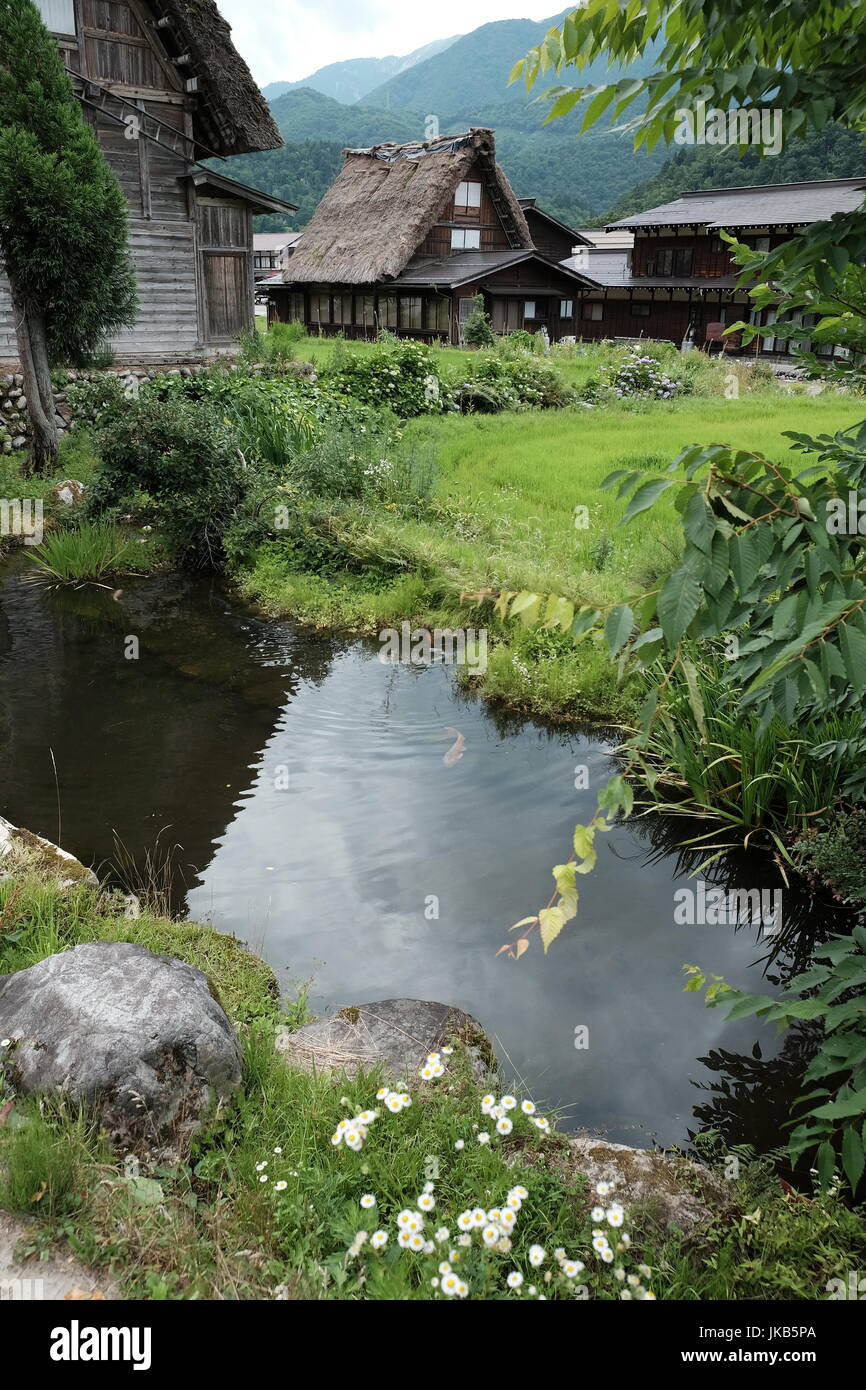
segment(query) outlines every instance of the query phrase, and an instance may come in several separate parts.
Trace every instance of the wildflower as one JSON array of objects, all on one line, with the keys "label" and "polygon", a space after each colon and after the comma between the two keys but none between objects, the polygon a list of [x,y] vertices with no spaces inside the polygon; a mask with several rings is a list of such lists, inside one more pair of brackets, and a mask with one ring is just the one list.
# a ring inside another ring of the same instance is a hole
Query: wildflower
[{"label": "wildflower", "polygon": [[517,1195],[521,1200],[525,1200],[528,1198],[529,1194],[528,1190],[522,1185],[516,1185],[511,1191],[510,1195]]},{"label": "wildflower", "polygon": [[256,1171],[259,1172],[263,1171],[268,1165],[268,1161],[264,1160],[256,1165]]},{"label": "wildflower", "polygon": [[612,1185],[605,1181],[601,1181],[596,1184],[595,1190],[598,1195],[605,1197],[609,1195],[612,1190]]},{"label": "wildflower", "polygon": [[275,1183],[275,1191],[282,1191],[286,1189],[288,1185],[286,1181],[282,1180]]},{"label": "wildflower", "polygon": [[656,1295],[650,1290],[644,1290],[642,1297],[642,1301],[657,1301]]},{"label": "wildflower", "polygon": [[620,1295],[620,1299],[624,1301],[632,1300],[632,1292],[628,1289],[624,1289]]},{"label": "wildflower", "polygon": [[423,1252],[428,1255],[433,1253],[435,1248],[434,1242],[431,1240],[426,1240],[423,1245]]},{"label": "wildflower", "polygon": [[504,1135],[508,1135],[513,1130],[513,1124],[511,1120],[506,1117],[502,1117],[497,1120],[496,1128],[498,1133]]},{"label": "wildflower", "polygon": [[570,1279],[575,1279],[580,1271],[579,1262],[568,1260],[562,1262],[562,1271],[565,1276]]},{"label": "wildflower", "polygon": [[522,1206],[522,1199],[514,1193],[508,1195],[506,1202],[506,1208],[516,1212],[520,1210]]},{"label": "wildflower", "polygon": [[524,1281],[523,1276],[520,1272],[515,1270],[510,1272],[507,1277],[506,1282],[509,1288],[515,1289],[520,1288]]},{"label": "wildflower", "polygon": [[528,1257],[531,1265],[536,1268],[540,1267],[546,1257],[546,1253],[543,1247],[537,1244],[533,1244],[530,1248]]},{"label": "wildflower", "polygon": [[442,1049],[442,1053],[445,1055],[452,1055],[454,1050],[452,1046],[444,1046]]},{"label": "wildflower", "polygon": [[451,1272],[451,1264],[447,1261],[441,1261],[438,1267],[439,1272],[442,1276]]},{"label": "wildflower", "polygon": [[533,1122],[540,1131],[545,1132],[549,1131],[549,1122],[546,1117],[533,1117]]},{"label": "wildflower", "polygon": [[430,1065],[428,1064],[419,1069],[419,1074],[423,1080],[429,1080],[433,1078],[433,1071]]},{"label": "wildflower", "polygon": [[435,1290],[439,1285],[439,1278],[434,1276],[430,1281],[431,1285]]},{"label": "wildflower", "polygon": [[500,1103],[491,1108],[490,1114],[492,1118],[499,1119],[504,1118],[506,1114],[506,1110]]},{"label": "wildflower", "polygon": [[516,1098],[510,1095],[504,1095],[501,1100],[501,1105],[506,1112],[516,1107],[517,1103]]},{"label": "wildflower", "polygon": [[439,1062],[430,1065],[430,1070],[432,1078],[437,1078],[445,1074],[445,1067]]},{"label": "wildflower", "polygon": [[613,1272],[615,1277],[619,1282],[623,1282],[625,1279],[625,1272],[624,1268],[620,1266],[616,1268]]},{"label": "wildflower", "polygon": [[421,1211],[430,1211],[434,1209],[435,1205],[435,1199],[430,1193],[422,1193],[417,1200],[417,1205]]},{"label": "wildflower", "polygon": [[268,1177],[266,1174],[262,1174],[259,1179],[260,1183],[265,1183],[268,1181]]},{"label": "wildflower", "polygon": [[423,1251],[425,1243],[423,1236],[419,1232],[415,1232],[410,1235],[408,1246],[415,1252],[419,1252]]},{"label": "wildflower", "polygon": [[458,1245],[465,1248],[471,1246],[472,1239],[471,1234],[461,1234],[457,1239]]},{"label": "wildflower", "polygon": [[496,1100],[494,1096],[490,1095],[485,1095],[481,1101],[481,1109],[483,1114],[489,1114],[496,1104]]},{"label": "wildflower", "polygon": [[436,1232],[434,1237],[437,1243],[441,1243],[447,1240],[449,1236],[449,1230],[445,1227],[440,1227]]},{"label": "wildflower", "polygon": [[467,1210],[460,1213],[457,1219],[458,1227],[463,1231],[467,1231],[471,1229],[473,1225],[473,1215],[471,1211]]},{"label": "wildflower", "polygon": [[395,1094],[389,1094],[385,1101],[387,1108],[393,1113],[399,1113],[403,1107],[400,1097]]},{"label": "wildflower", "polygon": [[400,1247],[404,1249],[409,1248],[410,1242],[412,1238],[412,1233],[405,1229],[402,1229],[398,1235],[398,1243]]},{"label": "wildflower", "polygon": [[427,1063],[434,1063],[440,1060],[440,1052],[432,1052],[427,1055]]},{"label": "wildflower", "polygon": [[621,1243],[625,1245],[625,1246],[629,1246],[631,1242],[631,1238],[628,1233],[624,1233],[621,1237]]},{"label": "wildflower", "polygon": [[331,1137],[331,1141],[332,1145],[337,1146],[341,1143],[342,1139],[341,1133],[335,1132]]},{"label": "wildflower", "polygon": [[592,1244],[593,1248],[597,1253],[601,1254],[609,1248],[607,1238],[602,1234],[593,1238]]},{"label": "wildflower", "polygon": [[274,1148],[273,1153],[276,1155],[281,1155],[282,1153],[282,1148],[279,1146]]},{"label": "wildflower", "polygon": [[357,1118],[356,1123],[363,1126],[371,1124],[377,1117],[377,1112],[375,1111],[366,1110],[361,1112]]},{"label": "wildflower", "polygon": [[454,1145],[455,1150],[460,1151],[464,1149],[465,1145],[465,1141],[461,1138],[456,1141]]},{"label": "wildflower", "polygon": [[403,1229],[408,1229],[414,1214],[411,1209],[403,1209],[396,1218],[397,1226]]},{"label": "wildflower", "polygon": [[376,1098],[380,1100],[387,1100],[387,1099],[391,1093],[388,1087],[381,1087],[376,1094]]},{"label": "wildflower", "polygon": [[350,1122],[344,1118],[338,1122],[337,1127],[337,1133],[343,1134],[349,1127]]},{"label": "wildflower", "polygon": [[566,1257],[566,1251],[561,1247],[557,1247],[554,1252],[554,1257],[557,1262],[561,1263]]},{"label": "wildflower", "polygon": [[652,1268],[644,1264],[640,1264],[638,1268],[640,1274],[647,1278],[651,1277],[652,1273]]},{"label": "wildflower", "polygon": [[487,1218],[484,1210],[480,1208],[476,1208],[471,1212],[472,1224],[475,1227],[481,1227],[484,1225]]},{"label": "wildflower", "polygon": [[632,1287],[637,1287],[640,1281],[637,1276],[633,1274],[628,1274],[626,1282]]},{"label": "wildflower", "polygon": [[362,1194],[359,1205],[363,1209],[370,1209],[376,1205],[376,1199],[374,1195],[370,1193]]},{"label": "wildflower", "polygon": [[532,1285],[527,1285],[527,1293],[531,1296],[535,1296],[537,1292],[536,1286]]},{"label": "wildflower", "polygon": [[423,1191],[426,1195],[434,1192],[434,1183],[431,1181],[427,1181],[424,1186]]},{"label": "wildflower", "polygon": [[500,1224],[504,1230],[509,1231],[514,1228],[516,1221],[516,1214],[508,1208],[500,1213]]},{"label": "wildflower", "polygon": [[478,1144],[485,1145],[490,1142],[490,1136],[488,1132],[484,1131],[480,1131],[477,1136]]},{"label": "wildflower", "polygon": [[623,1214],[621,1210],[611,1208],[607,1211],[606,1215],[608,1223],[611,1227],[616,1228],[620,1227],[623,1223]]},{"label": "wildflower", "polygon": [[461,1281],[458,1284],[456,1292],[458,1297],[463,1298],[467,1296],[469,1291],[468,1286],[465,1282]]},{"label": "wildflower", "polygon": [[441,1284],[441,1291],[447,1296],[453,1296],[457,1294],[460,1282],[455,1274],[449,1273],[443,1277]]},{"label": "wildflower", "polygon": [[503,1236],[498,1243],[498,1250],[502,1253],[509,1253],[512,1248],[512,1242],[508,1236]]},{"label": "wildflower", "polygon": [[495,1225],[488,1225],[482,1231],[482,1241],[487,1248],[494,1248],[497,1244],[500,1238],[500,1229]]},{"label": "wildflower", "polygon": [[410,1107],[412,1103],[411,1098],[408,1094],[402,1092],[399,1098],[401,1103],[402,1108],[406,1108]]},{"label": "wildflower", "polygon": [[614,1255],[608,1246],[602,1251],[600,1253],[600,1257],[605,1264],[613,1263]]},{"label": "wildflower", "polygon": [[536,1110],[535,1104],[530,1100],[524,1100],[521,1104],[521,1109],[523,1113],[530,1116],[534,1114]]},{"label": "wildflower", "polygon": [[501,1209],[497,1208],[493,1208],[488,1211],[487,1216],[488,1221],[494,1224],[498,1223],[501,1215]]},{"label": "wildflower", "polygon": [[372,1248],[377,1249],[383,1248],[386,1244],[388,1239],[388,1235],[386,1231],[379,1229],[371,1237],[370,1243]]},{"label": "wildflower", "polygon": [[591,1218],[595,1223],[602,1221],[605,1216],[604,1208],[597,1206],[591,1210]]}]

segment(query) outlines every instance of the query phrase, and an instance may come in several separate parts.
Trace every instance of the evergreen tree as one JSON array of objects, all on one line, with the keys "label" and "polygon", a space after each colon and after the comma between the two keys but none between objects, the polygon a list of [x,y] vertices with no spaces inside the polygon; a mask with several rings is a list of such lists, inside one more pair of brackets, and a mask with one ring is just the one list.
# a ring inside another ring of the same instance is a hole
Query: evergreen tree
[{"label": "evergreen tree", "polygon": [[49,364],[79,365],[87,361],[108,334],[134,321],[137,305],[135,280],[127,245],[127,203],[90,127],[85,122],[54,41],[30,0],[0,0],[0,257],[10,284],[19,353],[32,429],[32,465],[38,472],[53,468],[59,448]]}]

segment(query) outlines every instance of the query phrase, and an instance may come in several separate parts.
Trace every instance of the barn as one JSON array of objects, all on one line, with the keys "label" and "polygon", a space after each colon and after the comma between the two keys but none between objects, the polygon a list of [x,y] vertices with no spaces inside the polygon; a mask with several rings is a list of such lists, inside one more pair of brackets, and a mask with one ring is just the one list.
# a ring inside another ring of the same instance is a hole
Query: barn
[{"label": "barn", "polygon": [[[33,0],[46,25],[55,36],[81,108],[129,202],[131,246],[141,302],[137,322],[111,343],[116,361],[132,365],[166,365],[202,360],[228,350],[254,318],[253,216],[264,213],[292,214],[294,206],[236,182],[211,167],[215,158],[277,148],[282,142],[266,103],[231,39],[231,32],[213,0]],[[0,365],[15,365],[18,351],[8,283],[0,270]]]}]

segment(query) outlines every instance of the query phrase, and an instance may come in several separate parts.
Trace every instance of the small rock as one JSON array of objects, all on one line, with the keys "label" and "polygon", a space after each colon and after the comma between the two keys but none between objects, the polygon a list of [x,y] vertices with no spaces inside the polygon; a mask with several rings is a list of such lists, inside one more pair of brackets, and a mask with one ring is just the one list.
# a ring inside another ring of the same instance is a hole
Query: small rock
[{"label": "small rock", "polygon": [[598,1200],[593,1191],[600,1180],[610,1182],[614,1188],[610,1197],[629,1209],[639,1202],[658,1224],[670,1228],[677,1227],[687,1232],[706,1224],[721,1210],[730,1209],[733,1204],[730,1186],[704,1166],[683,1157],[673,1156],[659,1150],[633,1148],[590,1136],[577,1136],[569,1140],[574,1167],[588,1178],[593,1205]]},{"label": "small rock", "polygon": [[77,480],[72,479],[62,481],[49,491],[49,496],[57,505],[72,506],[80,504],[83,499],[86,489],[84,484]]}]

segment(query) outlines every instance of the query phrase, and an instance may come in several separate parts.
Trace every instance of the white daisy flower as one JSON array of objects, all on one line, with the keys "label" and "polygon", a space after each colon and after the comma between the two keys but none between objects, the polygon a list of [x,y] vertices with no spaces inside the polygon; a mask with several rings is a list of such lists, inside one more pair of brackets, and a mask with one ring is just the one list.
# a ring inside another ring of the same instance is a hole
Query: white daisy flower
[{"label": "white daisy flower", "polygon": [[471,1234],[461,1234],[457,1239],[458,1245],[462,1247],[470,1247],[472,1242]]},{"label": "white daisy flower", "polygon": [[409,1248],[415,1252],[422,1252],[424,1248],[425,1242],[423,1237],[419,1232],[415,1232],[410,1235],[409,1243],[408,1241]]},{"label": "white daisy flower", "polygon": [[386,1244],[388,1239],[388,1234],[383,1230],[377,1230],[371,1237],[371,1244],[372,1248],[377,1249],[383,1248]]},{"label": "white daisy flower", "polygon": [[376,1199],[374,1195],[370,1193],[362,1194],[359,1205],[363,1209],[370,1209],[376,1205]]},{"label": "white daisy flower", "polygon": [[623,1225],[623,1214],[621,1210],[609,1209],[606,1214],[606,1217],[609,1225],[615,1229]]},{"label": "white daisy flower", "polygon": [[486,1225],[482,1231],[482,1239],[485,1246],[492,1249],[496,1246],[500,1238],[500,1231],[497,1225]]},{"label": "white daisy flower", "polygon": [[546,1252],[542,1246],[534,1243],[530,1248],[528,1257],[530,1264],[537,1269],[543,1263],[546,1256]]},{"label": "white daisy flower", "polygon": [[603,1207],[595,1206],[591,1212],[591,1219],[597,1223],[605,1219],[605,1211]]},{"label": "white daisy flower", "polygon": [[448,1228],[443,1226],[436,1231],[434,1239],[435,1239],[437,1243],[442,1243],[449,1239],[449,1232]]},{"label": "white daisy flower", "polygon": [[282,1180],[275,1183],[275,1191],[282,1191],[286,1189],[288,1185],[286,1181]]},{"label": "white daisy flower", "polygon": [[479,1144],[484,1145],[488,1144],[490,1141],[490,1134],[485,1131],[480,1131],[477,1136],[477,1140]]},{"label": "white daisy flower", "polygon": [[430,1193],[422,1193],[417,1200],[417,1205],[421,1211],[431,1211],[436,1207],[435,1199]]},{"label": "white daisy flower", "polygon": [[511,1095],[506,1095],[502,1097],[500,1104],[507,1111],[515,1108],[517,1104],[517,1101],[515,1097]]},{"label": "white daisy flower", "polygon": [[454,1144],[455,1150],[460,1151],[464,1149],[465,1145],[465,1141],[462,1139],[458,1139]]},{"label": "white daisy flower", "polygon": [[404,1228],[398,1235],[398,1245],[404,1249],[408,1248],[412,1239],[412,1233]]},{"label": "white daisy flower", "polygon": [[535,1104],[530,1100],[523,1100],[521,1103],[521,1109],[525,1115],[533,1115],[536,1110]]},{"label": "white daisy flower", "polygon": [[454,1050],[452,1046],[443,1046],[442,1051],[443,1055],[452,1055]]},{"label": "white daisy flower", "polygon": [[456,1275],[449,1273],[442,1278],[441,1285],[442,1292],[447,1296],[456,1296],[460,1283]]},{"label": "white daisy flower", "polygon": [[568,1260],[564,1260],[561,1267],[563,1273],[568,1279],[572,1279],[576,1278],[580,1271],[579,1262]]},{"label": "white daisy flower", "polygon": [[533,1122],[540,1131],[546,1132],[550,1129],[549,1122],[546,1117],[537,1117],[533,1117]]},{"label": "white daisy flower", "polygon": [[276,1155],[282,1155],[282,1147],[278,1146],[274,1148],[273,1153]]},{"label": "white daisy flower", "polygon": [[467,1231],[471,1229],[473,1225],[473,1215],[471,1211],[467,1210],[460,1213],[457,1219],[457,1224],[461,1231]]},{"label": "white daisy flower", "polygon": [[511,1120],[506,1117],[502,1117],[497,1120],[496,1128],[498,1133],[502,1135],[508,1135],[513,1130],[513,1124]]},{"label": "white daisy flower", "polygon": [[506,1282],[509,1288],[516,1289],[521,1287],[524,1281],[523,1276],[519,1271],[514,1270],[509,1273],[507,1277]]},{"label": "white daisy flower", "polygon": [[605,1197],[609,1195],[612,1190],[612,1184],[605,1181],[601,1181],[596,1184],[595,1190],[598,1195]]},{"label": "white daisy flower", "polygon": [[456,1292],[458,1297],[465,1298],[469,1292],[468,1285],[464,1282],[460,1280]]},{"label": "white daisy flower", "polygon": [[503,1209],[500,1215],[500,1224],[506,1232],[511,1231],[514,1227],[516,1223],[516,1215],[511,1209]]},{"label": "white daisy flower", "polygon": [[451,1272],[451,1265],[448,1261],[444,1261],[439,1264],[438,1268],[440,1275],[444,1275]]}]

